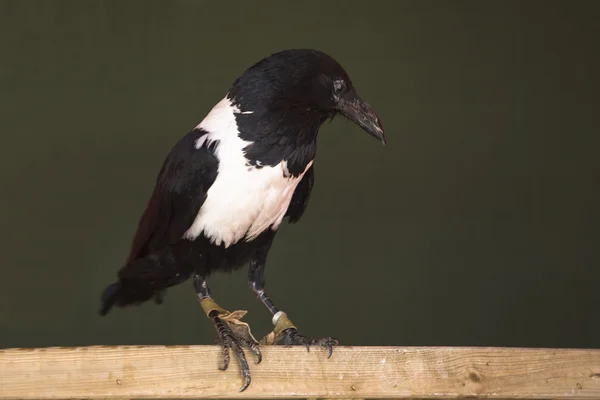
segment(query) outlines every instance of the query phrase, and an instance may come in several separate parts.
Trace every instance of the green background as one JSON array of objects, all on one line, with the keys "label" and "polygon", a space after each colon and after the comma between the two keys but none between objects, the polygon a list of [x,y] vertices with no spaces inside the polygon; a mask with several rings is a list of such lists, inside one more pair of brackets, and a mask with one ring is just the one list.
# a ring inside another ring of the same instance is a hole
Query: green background
[{"label": "green background", "polygon": [[[177,1],[0,1],[0,133],[1,223],[0,347],[111,344],[211,344],[215,338],[213,327],[199,309],[190,281],[169,291],[164,306],[149,304],[98,317],[100,291],[113,280],[126,255],[137,223],[162,162],[171,146],[205,116],[243,70],[267,54],[286,48],[311,47],[330,53],[347,69],[361,95],[374,106],[386,126],[388,146],[384,147],[352,124],[339,118],[321,129],[316,167],[316,184],[307,214],[297,226],[284,225],[270,254],[267,270],[267,292],[307,335],[331,335],[351,345],[458,345],[600,347],[599,278],[600,169],[598,159],[600,67],[598,1],[287,1],[225,2],[181,0]],[[249,310],[248,320],[259,337],[271,328],[269,315],[248,289],[245,269],[230,275],[217,275],[208,282],[223,307]]]}]

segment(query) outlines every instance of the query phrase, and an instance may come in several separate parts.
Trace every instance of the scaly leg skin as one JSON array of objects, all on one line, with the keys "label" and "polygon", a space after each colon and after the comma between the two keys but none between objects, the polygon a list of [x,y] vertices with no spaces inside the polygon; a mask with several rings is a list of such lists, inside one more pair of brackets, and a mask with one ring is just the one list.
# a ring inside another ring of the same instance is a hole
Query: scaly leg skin
[{"label": "scaly leg skin", "polygon": [[274,343],[280,345],[304,345],[310,352],[310,346],[315,345],[328,350],[328,358],[331,357],[334,346],[339,345],[336,339],[329,337],[318,339],[308,337],[298,333],[297,329],[288,317],[286,313],[278,309],[264,292],[264,286],[265,282],[264,271],[265,259],[254,261],[250,263],[249,274],[249,283],[251,288],[255,293],[259,299],[267,308],[273,316],[272,322],[274,326]]},{"label": "scaly leg skin", "polygon": [[[262,356],[256,340],[252,335],[247,324],[243,323],[238,319],[246,313],[241,313],[241,316],[230,318],[239,312],[230,313],[219,306],[210,296],[210,292],[207,286],[205,279],[198,275],[194,275],[194,283],[197,295],[201,305],[206,314],[213,322],[218,334],[218,341],[221,345],[223,350],[223,366],[219,368],[224,371],[228,368],[230,361],[230,350],[233,351],[240,364],[241,374],[244,379],[244,384],[239,391],[241,392],[248,388],[251,382],[251,377],[249,367],[243,348],[249,348],[257,359],[257,364],[262,361]],[[236,323],[234,324],[229,324],[228,319]]]}]

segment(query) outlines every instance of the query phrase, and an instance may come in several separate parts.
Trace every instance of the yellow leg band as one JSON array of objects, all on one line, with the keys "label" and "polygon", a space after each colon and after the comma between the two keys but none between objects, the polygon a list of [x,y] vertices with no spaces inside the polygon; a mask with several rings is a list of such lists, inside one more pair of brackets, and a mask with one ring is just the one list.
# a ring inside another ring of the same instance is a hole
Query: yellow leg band
[{"label": "yellow leg band", "polygon": [[217,311],[220,315],[228,313],[228,311],[219,306],[212,298],[205,298],[200,301],[200,304],[207,316],[213,311]]},{"label": "yellow leg band", "polygon": [[277,336],[283,331],[290,328],[296,328],[295,326],[285,313],[281,312],[283,313],[278,317],[273,331],[276,336]]}]

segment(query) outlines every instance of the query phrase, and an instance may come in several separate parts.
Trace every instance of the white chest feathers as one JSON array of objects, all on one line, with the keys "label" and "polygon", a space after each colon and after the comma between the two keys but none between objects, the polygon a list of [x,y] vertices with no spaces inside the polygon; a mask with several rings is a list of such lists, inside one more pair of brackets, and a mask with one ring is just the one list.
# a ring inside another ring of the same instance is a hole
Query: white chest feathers
[{"label": "white chest feathers", "polygon": [[216,180],[207,192],[207,197],[193,223],[182,237],[193,240],[202,233],[217,245],[222,244],[227,247],[241,240],[251,240],[270,227],[274,230],[278,228],[287,210],[294,192],[307,169],[312,165],[312,160],[307,166],[304,172],[297,177],[289,176],[286,160],[274,166],[263,166],[259,168],[248,165],[242,149],[251,143],[239,138],[234,114],[241,112],[225,97],[207,116],[198,127],[210,132],[197,140],[196,147],[200,147],[207,141],[218,141],[215,153],[219,161],[219,168]]}]

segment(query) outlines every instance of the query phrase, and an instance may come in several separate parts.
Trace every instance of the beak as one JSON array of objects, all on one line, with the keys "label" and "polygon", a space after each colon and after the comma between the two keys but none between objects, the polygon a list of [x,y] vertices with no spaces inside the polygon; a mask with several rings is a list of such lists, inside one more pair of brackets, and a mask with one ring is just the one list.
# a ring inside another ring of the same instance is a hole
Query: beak
[{"label": "beak", "polygon": [[349,93],[348,95],[340,99],[338,102],[337,110],[347,118],[354,122],[368,133],[381,141],[385,146],[386,142],[383,126],[381,121],[375,112],[368,103],[367,103],[354,93]]}]

